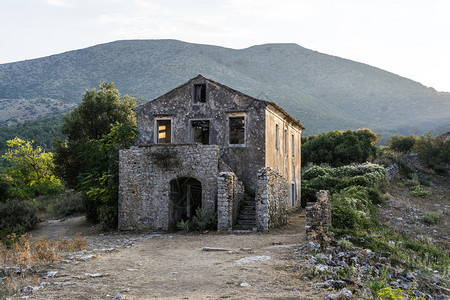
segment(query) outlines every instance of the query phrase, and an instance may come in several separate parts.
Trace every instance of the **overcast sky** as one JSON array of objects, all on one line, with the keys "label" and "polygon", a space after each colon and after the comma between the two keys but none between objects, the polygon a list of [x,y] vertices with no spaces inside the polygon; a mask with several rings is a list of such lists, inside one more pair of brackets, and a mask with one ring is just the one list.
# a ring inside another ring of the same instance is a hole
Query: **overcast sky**
[{"label": "overcast sky", "polygon": [[265,43],[294,43],[313,50],[369,64],[417,81],[441,91],[450,91],[450,0],[0,0],[0,63],[4,63],[46,56],[117,40],[130,39],[176,39],[188,42],[216,45],[238,49]]}]

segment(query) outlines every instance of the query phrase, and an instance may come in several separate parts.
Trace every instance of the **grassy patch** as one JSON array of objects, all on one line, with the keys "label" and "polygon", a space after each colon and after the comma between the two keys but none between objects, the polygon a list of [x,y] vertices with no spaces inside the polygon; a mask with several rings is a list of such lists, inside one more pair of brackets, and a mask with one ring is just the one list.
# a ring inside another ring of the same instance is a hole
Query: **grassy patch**
[{"label": "grassy patch", "polygon": [[444,217],[442,213],[436,212],[426,212],[422,218],[421,217],[422,222],[428,225],[434,225],[442,222]]}]

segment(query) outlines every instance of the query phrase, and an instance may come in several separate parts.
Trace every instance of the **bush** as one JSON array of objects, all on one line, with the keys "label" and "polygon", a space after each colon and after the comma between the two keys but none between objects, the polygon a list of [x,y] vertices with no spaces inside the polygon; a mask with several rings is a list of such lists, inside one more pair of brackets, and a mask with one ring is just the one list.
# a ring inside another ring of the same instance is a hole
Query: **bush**
[{"label": "bush", "polygon": [[374,215],[374,207],[369,198],[369,194],[368,189],[360,186],[351,186],[332,196],[332,226],[336,229],[370,229],[373,225],[377,224],[376,218]]},{"label": "bush", "polygon": [[428,225],[434,225],[439,223],[442,222],[443,218],[443,214],[438,212],[426,212],[422,218],[421,217],[422,222]]},{"label": "bush", "polygon": [[406,153],[410,152],[413,147],[415,143],[417,138],[413,135],[407,136],[400,136],[394,135],[396,136],[393,136],[388,140],[386,144],[387,144],[389,148],[395,151]]},{"label": "bush", "polygon": [[414,197],[421,197],[423,198],[431,195],[432,194],[431,191],[424,190],[420,185],[415,186],[411,187],[410,195]]},{"label": "bush", "polygon": [[217,230],[217,214],[211,211],[205,212],[200,208],[197,208],[194,216],[192,219],[180,221],[177,225],[178,229],[188,232],[189,231],[196,231]]},{"label": "bush", "polygon": [[302,138],[302,166],[305,166],[310,163],[319,164],[325,163],[335,167],[346,165],[352,163],[364,163],[371,157],[376,157],[376,149],[375,144],[378,140],[378,136],[368,129],[362,129],[357,131],[334,131],[321,134],[317,136],[311,136]]},{"label": "bush", "polygon": [[84,212],[84,209],[82,197],[80,193],[70,190],[68,190],[55,198],[56,202],[53,207],[53,214],[57,216],[66,216],[71,215],[76,213],[80,213]]},{"label": "bush", "polygon": [[302,174],[302,189],[305,189],[313,191],[324,190],[328,190],[332,193],[337,192],[347,187],[354,186],[356,185],[374,188],[382,185],[385,181],[386,172],[384,168],[378,165],[372,164],[363,164],[359,165],[354,165],[335,168],[324,168],[316,166],[310,168]]},{"label": "bush", "polygon": [[450,139],[446,139],[444,136],[438,137],[434,137],[430,134],[420,136],[413,147],[413,151],[417,152],[420,158],[424,160],[427,164],[437,172],[442,174],[446,174],[448,170],[448,166],[450,163]]},{"label": "bush", "polygon": [[37,209],[33,201],[25,200],[13,199],[9,199],[4,202],[0,202],[0,230],[10,230],[13,232],[24,232],[34,228],[38,224]]}]

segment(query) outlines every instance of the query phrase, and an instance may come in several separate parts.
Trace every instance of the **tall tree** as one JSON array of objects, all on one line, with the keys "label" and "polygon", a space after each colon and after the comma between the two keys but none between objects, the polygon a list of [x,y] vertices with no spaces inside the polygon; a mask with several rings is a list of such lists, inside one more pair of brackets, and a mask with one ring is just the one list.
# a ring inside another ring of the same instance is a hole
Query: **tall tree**
[{"label": "tall tree", "polygon": [[54,170],[53,157],[52,153],[47,153],[43,151],[41,147],[33,147],[33,141],[25,141],[17,137],[7,142],[9,150],[2,156],[6,161],[8,165],[5,169],[5,176],[10,178],[12,184],[9,190],[9,196],[24,199],[29,199],[39,195],[44,195],[57,194],[63,190],[63,186],[60,179],[54,175]]},{"label": "tall tree", "polygon": [[87,171],[89,168],[80,153],[84,152],[86,148],[87,142],[100,139],[105,135],[109,133],[111,124],[119,123],[128,126],[135,126],[136,122],[136,118],[133,109],[136,104],[135,98],[128,96],[121,97],[119,91],[115,88],[114,83],[104,83],[100,82],[98,90],[93,89],[85,92],[83,96],[82,103],[65,118],[62,128],[62,133],[67,137],[65,141],[58,139],[54,142],[55,161],[58,173],[66,182],[70,187],[77,187],[79,183],[79,176]]}]

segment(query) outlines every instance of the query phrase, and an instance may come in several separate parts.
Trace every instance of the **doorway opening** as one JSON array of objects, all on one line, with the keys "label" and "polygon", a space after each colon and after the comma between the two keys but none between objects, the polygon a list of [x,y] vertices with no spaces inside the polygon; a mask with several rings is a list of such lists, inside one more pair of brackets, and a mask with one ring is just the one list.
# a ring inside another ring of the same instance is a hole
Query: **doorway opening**
[{"label": "doorway opening", "polygon": [[180,177],[170,181],[170,190],[169,213],[169,230],[173,231],[177,229],[177,224],[182,220],[189,220],[195,215],[195,211],[199,208],[201,208],[202,200],[202,191],[201,182],[194,178],[190,177]]}]

